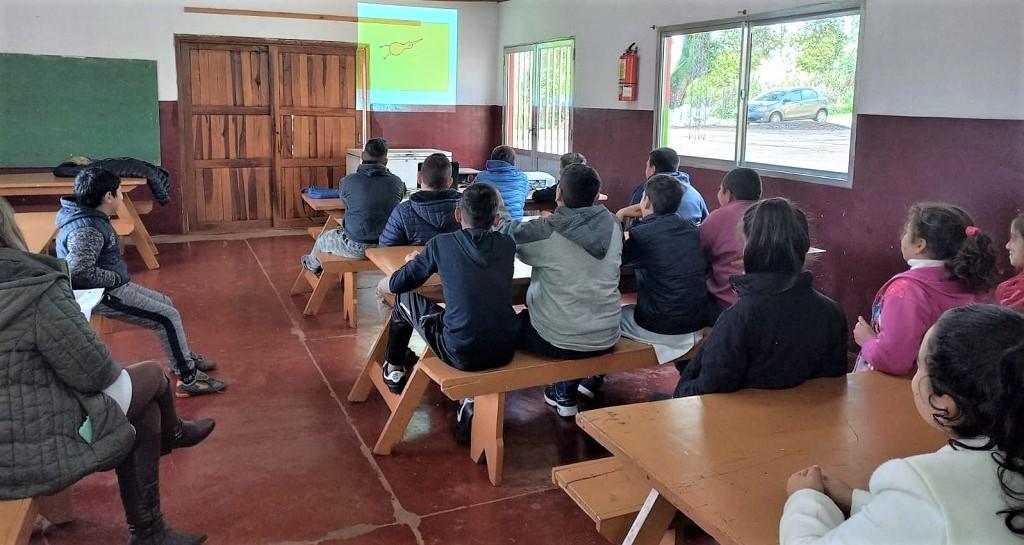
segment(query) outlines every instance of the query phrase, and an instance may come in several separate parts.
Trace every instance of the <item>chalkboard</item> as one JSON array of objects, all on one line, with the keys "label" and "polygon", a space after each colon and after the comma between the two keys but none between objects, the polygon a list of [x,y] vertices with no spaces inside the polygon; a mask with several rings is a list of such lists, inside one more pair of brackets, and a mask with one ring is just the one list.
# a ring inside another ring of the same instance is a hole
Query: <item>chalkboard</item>
[{"label": "chalkboard", "polygon": [[156,61],[51,56],[0,53],[0,167],[32,167],[55,166],[71,155],[83,155],[96,159],[111,157],[132,157],[158,164],[160,157]]}]

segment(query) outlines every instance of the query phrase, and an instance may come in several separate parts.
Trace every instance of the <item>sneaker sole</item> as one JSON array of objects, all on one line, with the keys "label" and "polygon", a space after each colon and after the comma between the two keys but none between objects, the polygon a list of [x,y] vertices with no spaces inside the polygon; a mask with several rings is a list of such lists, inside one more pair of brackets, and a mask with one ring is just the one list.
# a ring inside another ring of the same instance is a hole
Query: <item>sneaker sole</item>
[{"label": "sneaker sole", "polygon": [[567,417],[572,417],[578,414],[578,407],[565,407],[560,405],[554,400],[550,398],[546,395],[544,395],[544,399],[546,404],[550,406],[555,408],[559,416],[569,418]]},{"label": "sneaker sole", "polygon": [[596,398],[597,393],[584,386],[581,383],[577,388],[577,392],[582,395],[592,400]]}]

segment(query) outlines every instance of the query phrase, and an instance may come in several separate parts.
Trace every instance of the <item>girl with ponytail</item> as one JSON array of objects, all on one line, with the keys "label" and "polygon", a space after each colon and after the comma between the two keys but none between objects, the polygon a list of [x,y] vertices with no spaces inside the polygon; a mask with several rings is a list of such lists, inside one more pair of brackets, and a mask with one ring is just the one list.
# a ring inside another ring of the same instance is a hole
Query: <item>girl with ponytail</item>
[{"label": "girl with ponytail", "polygon": [[861,316],[854,330],[854,339],[862,348],[854,371],[874,369],[893,375],[910,376],[914,371],[916,354],[926,331],[946,310],[978,301],[979,297],[989,293],[996,284],[996,261],[991,238],[979,229],[965,211],[955,206],[931,203],[920,203],[911,207],[901,241],[902,254],[911,269],[895,276],[880,289],[873,304],[870,323]]},{"label": "girl with ponytail", "polygon": [[997,299],[1002,304],[1024,312],[1024,213],[1020,213],[1011,223],[1010,238],[1005,247],[1008,251],[1010,264],[1016,270],[1018,274],[998,286],[996,292]]},{"label": "girl with ponytail", "polygon": [[910,384],[916,407],[925,422],[950,436],[948,445],[934,453],[889,461],[878,468],[870,478],[870,491],[855,490],[817,465],[793,474],[788,484],[789,497],[780,524],[780,545],[835,545],[873,543],[1018,545],[1024,542],[1024,344],[1024,315],[1003,306],[975,304],[947,311],[927,333],[919,351],[917,371]]}]

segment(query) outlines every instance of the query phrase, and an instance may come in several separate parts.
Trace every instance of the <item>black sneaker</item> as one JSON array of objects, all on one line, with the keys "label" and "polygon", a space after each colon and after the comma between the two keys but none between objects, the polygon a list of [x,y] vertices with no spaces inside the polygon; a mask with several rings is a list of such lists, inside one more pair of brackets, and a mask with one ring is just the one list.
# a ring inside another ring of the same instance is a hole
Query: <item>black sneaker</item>
[{"label": "black sneaker", "polygon": [[583,379],[579,384],[577,388],[578,393],[591,400],[595,399],[600,392],[605,380],[604,375],[597,375]]},{"label": "black sneaker", "polygon": [[408,373],[404,368],[392,366],[391,372],[387,371],[389,366],[386,362],[382,369],[384,383],[393,394],[401,394],[406,382]]},{"label": "black sneaker", "polygon": [[457,444],[465,445],[471,443],[472,422],[474,411],[474,398],[468,398],[461,401],[458,409],[456,413],[456,422],[454,430],[454,438]]},{"label": "black sneaker", "polygon": [[556,408],[558,415],[564,417],[573,417],[578,413],[577,400],[575,395],[570,395],[563,397],[557,396],[555,385],[551,385],[544,388],[544,398],[546,403],[551,406]]}]

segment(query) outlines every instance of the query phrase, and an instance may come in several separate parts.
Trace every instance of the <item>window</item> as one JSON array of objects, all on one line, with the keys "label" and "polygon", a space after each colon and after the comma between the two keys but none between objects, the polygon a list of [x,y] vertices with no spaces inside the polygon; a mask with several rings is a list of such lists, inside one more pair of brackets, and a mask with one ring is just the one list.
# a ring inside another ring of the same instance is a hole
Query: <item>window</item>
[{"label": "window", "polygon": [[557,173],[558,158],[571,149],[574,48],[573,39],[506,48],[505,54],[506,102],[505,107],[504,142],[517,150],[517,165],[526,170],[541,170]]},{"label": "window", "polygon": [[853,103],[859,29],[859,11],[849,9],[824,13],[725,22],[712,27],[662,30],[661,80],[659,103],[659,144],[675,148],[686,161],[703,166],[730,168],[738,164],[792,177],[843,183],[848,182],[853,132]]}]

